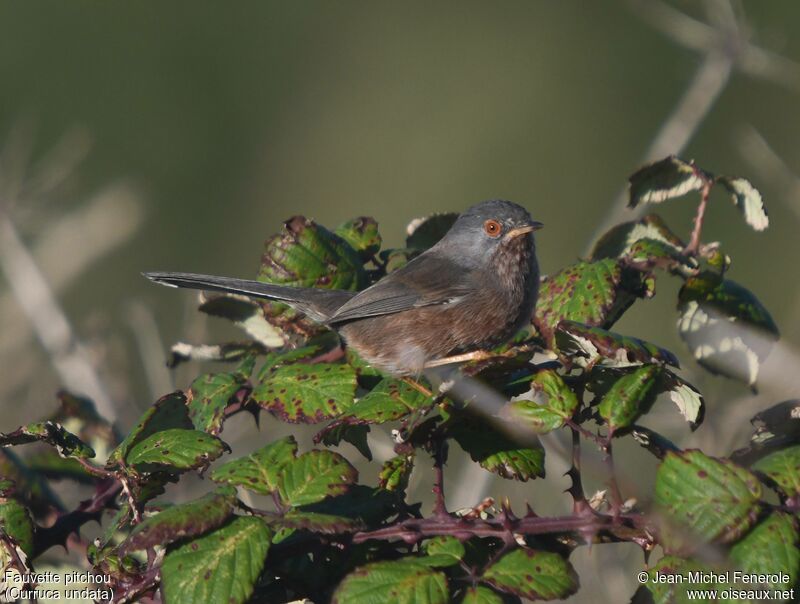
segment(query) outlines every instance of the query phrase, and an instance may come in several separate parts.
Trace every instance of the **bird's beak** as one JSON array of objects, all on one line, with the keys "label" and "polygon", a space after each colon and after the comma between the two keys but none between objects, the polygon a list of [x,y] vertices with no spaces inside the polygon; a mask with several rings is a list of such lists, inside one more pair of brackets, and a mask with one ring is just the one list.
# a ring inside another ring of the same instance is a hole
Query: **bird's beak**
[{"label": "bird's beak", "polygon": [[509,231],[506,236],[509,239],[517,237],[543,228],[543,223],[537,221],[533,221],[528,225],[516,228]]}]

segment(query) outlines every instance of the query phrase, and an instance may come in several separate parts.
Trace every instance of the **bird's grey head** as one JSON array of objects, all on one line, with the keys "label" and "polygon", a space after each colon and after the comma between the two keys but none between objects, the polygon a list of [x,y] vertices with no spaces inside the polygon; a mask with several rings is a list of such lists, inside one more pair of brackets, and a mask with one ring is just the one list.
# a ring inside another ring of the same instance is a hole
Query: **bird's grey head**
[{"label": "bird's grey head", "polygon": [[500,247],[506,246],[519,237],[526,237],[532,244],[533,240],[532,232],[542,227],[542,223],[533,220],[529,212],[518,204],[504,200],[491,200],[476,204],[462,213],[445,236],[437,246],[441,251],[450,254],[458,252],[460,261],[465,264],[482,261]]}]

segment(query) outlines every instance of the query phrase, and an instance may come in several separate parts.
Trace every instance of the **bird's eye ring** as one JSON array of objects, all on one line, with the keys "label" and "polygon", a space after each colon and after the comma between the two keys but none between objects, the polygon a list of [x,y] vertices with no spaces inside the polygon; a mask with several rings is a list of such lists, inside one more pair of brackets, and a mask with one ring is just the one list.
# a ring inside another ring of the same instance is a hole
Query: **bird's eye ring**
[{"label": "bird's eye ring", "polygon": [[485,220],[483,227],[486,234],[493,238],[497,237],[501,234],[502,228],[501,224],[497,221],[493,219]]}]

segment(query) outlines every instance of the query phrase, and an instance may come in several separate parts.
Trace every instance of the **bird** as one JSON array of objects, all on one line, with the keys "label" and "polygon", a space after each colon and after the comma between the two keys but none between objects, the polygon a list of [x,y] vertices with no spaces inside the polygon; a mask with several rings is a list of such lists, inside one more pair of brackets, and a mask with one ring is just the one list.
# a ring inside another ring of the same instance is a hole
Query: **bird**
[{"label": "bird", "polygon": [[478,203],[461,213],[443,237],[432,247],[362,291],[296,287],[243,279],[181,272],[144,272],[144,276],[157,283],[169,286],[229,293],[282,302],[338,333],[346,345],[356,351],[363,360],[385,374],[396,377],[419,376],[428,368],[481,358],[489,350],[506,342],[530,321],[538,294],[539,272],[533,232],[543,227],[524,207],[510,201],[497,199]]}]

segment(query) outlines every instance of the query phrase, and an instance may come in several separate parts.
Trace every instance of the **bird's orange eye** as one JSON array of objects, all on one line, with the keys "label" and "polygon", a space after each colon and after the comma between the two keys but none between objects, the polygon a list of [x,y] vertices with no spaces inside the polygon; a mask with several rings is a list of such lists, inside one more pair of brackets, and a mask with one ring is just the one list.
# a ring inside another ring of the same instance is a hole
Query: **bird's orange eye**
[{"label": "bird's orange eye", "polygon": [[489,219],[484,222],[484,232],[491,237],[496,238],[501,234],[502,228],[499,222],[493,219]]}]

